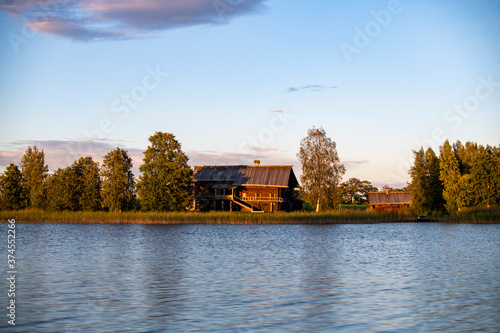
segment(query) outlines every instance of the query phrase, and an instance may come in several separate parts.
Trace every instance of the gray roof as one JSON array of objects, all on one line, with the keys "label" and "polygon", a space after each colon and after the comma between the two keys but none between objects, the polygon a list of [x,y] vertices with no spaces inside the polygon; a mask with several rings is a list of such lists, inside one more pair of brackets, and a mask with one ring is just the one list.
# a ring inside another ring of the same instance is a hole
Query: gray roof
[{"label": "gray roof", "polygon": [[298,182],[293,171],[292,166],[254,166],[237,165],[235,166],[195,166],[192,182],[226,182],[235,185],[243,185],[287,187],[296,187]]},{"label": "gray roof", "polygon": [[380,204],[411,204],[411,192],[369,192],[368,194],[369,200],[370,205]]}]

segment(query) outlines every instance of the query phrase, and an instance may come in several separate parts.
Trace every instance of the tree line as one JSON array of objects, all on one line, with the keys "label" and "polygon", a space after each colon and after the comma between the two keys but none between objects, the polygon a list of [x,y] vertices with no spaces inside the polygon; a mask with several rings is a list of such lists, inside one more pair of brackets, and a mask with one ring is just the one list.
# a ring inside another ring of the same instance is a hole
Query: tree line
[{"label": "tree line", "polygon": [[[36,208],[50,210],[91,211],[106,210],[112,211],[143,210],[166,211],[184,210],[189,204],[190,198],[189,186],[193,171],[188,164],[188,158],[173,134],[157,132],[149,138],[150,144],[144,152],[143,164],[139,168],[141,174],[136,181],[132,172],[132,161],[127,151],[118,147],[105,155],[101,166],[89,156],[81,157],[69,166],[49,174],[43,152],[36,147],[28,147],[18,166],[11,163],[0,177],[0,210],[16,210],[26,208]],[[464,145],[459,141],[451,145],[448,140],[439,148],[439,157],[431,148],[414,151],[414,163],[409,172],[412,180],[405,189],[412,191],[412,208],[417,214],[427,215],[436,212],[454,213],[465,207],[481,207],[500,206],[500,147],[483,146],[469,141]],[[352,178],[344,182],[340,182],[346,171],[338,156],[335,142],[327,136],[324,129],[312,127],[302,140],[297,156],[302,165],[301,184],[299,191],[300,197],[316,206],[316,212],[321,208],[331,209],[341,202],[368,202],[368,192],[378,191],[369,181]]]},{"label": "tree line", "polygon": [[466,142],[464,146],[459,140],[451,145],[447,139],[439,149],[439,157],[431,148],[414,151],[414,163],[409,172],[411,179],[409,186],[412,193],[412,207],[418,214],[430,214],[434,212],[446,212],[452,214],[463,208],[470,207],[478,208],[500,206],[500,147],[483,146],[473,142]]},{"label": "tree line", "polygon": [[9,210],[17,210],[27,208],[34,208],[59,211],[97,211],[101,210],[118,211],[126,211],[134,209],[168,211],[183,209],[189,203],[189,182],[193,171],[187,164],[188,160],[175,136],[169,133],[157,132],[149,138],[150,144],[144,153],[144,162],[139,169],[142,173],[136,183],[132,170],[133,162],[127,151],[118,147],[104,155],[101,167],[91,156],[81,157],[68,167],[58,169],[50,175],[45,160],[44,150],[29,146],[18,165],[11,163],[0,177],[0,209]]}]

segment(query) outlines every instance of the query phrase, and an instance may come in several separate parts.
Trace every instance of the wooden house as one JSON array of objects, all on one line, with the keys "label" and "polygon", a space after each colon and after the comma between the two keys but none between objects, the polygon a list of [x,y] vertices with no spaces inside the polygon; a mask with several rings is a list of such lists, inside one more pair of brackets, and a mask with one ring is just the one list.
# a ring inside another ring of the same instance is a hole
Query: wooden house
[{"label": "wooden house", "polygon": [[411,192],[396,192],[387,191],[383,192],[369,192],[368,194],[370,209],[378,211],[405,209],[409,207],[411,203]]},{"label": "wooden house", "polygon": [[192,188],[192,209],[196,211],[237,211],[270,212],[298,210],[302,208],[302,201],[294,197],[294,189],[298,186],[298,182],[291,166],[274,166],[270,165],[262,166],[258,160],[254,165],[210,166],[195,166],[191,184]]}]

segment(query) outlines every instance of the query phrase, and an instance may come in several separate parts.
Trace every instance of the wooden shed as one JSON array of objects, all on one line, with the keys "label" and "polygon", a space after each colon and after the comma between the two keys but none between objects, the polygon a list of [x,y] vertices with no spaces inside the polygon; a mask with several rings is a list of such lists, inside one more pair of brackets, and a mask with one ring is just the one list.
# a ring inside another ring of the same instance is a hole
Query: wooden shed
[{"label": "wooden shed", "polygon": [[404,192],[386,191],[384,192],[369,192],[368,194],[370,209],[373,209],[377,211],[396,210],[401,209],[405,209],[409,207],[411,203],[411,192]]},{"label": "wooden shed", "polygon": [[298,182],[291,166],[275,165],[262,166],[258,162],[254,165],[203,166],[195,166],[191,184],[192,188],[192,209],[196,211],[242,211],[265,212],[288,211],[298,210],[302,208],[302,201],[294,197],[294,189],[298,186]]}]

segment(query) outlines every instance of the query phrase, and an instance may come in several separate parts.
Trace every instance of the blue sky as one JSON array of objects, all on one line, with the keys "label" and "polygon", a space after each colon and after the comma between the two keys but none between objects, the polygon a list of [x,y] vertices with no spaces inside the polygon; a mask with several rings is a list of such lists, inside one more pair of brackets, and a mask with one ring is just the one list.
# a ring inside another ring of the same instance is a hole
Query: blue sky
[{"label": "blue sky", "polygon": [[411,151],[423,145],[437,149],[445,139],[500,145],[500,0],[458,1],[363,1],[207,0],[163,1],[14,0],[0,2],[0,118],[0,168],[18,162],[27,146],[36,145],[45,151],[50,170],[69,165],[80,156],[91,155],[97,160],[116,146],[128,149],[134,160],[134,172],[136,176],[149,136],[158,131],[174,133],[193,165],[214,164],[248,164],[258,158],[265,164],[293,164],[299,174],[301,165],[296,158],[300,142],[309,128],[322,126],[336,143],[339,155],[348,170],[343,180],[353,177],[369,180],[377,186],[387,185],[401,187],[409,180],[407,172],[412,161]]}]

